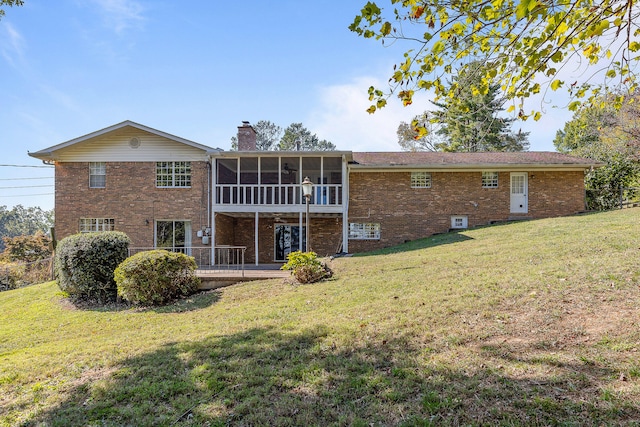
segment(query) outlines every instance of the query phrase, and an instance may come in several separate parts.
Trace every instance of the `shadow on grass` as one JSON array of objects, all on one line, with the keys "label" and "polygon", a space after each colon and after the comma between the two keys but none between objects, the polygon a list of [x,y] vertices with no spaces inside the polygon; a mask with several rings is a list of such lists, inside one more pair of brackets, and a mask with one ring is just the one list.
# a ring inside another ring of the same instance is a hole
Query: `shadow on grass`
[{"label": "shadow on grass", "polygon": [[426,238],[410,241],[403,244],[369,252],[353,254],[354,257],[365,257],[399,253],[423,249],[461,242],[469,240],[473,240],[473,238],[461,233],[463,231],[459,231],[455,232],[452,232],[434,235]]},{"label": "shadow on grass", "polygon": [[422,363],[428,357],[423,349],[413,347],[402,338],[387,339],[377,342],[361,339],[360,343],[342,349],[330,341],[330,327],[318,326],[299,333],[288,333],[265,329],[255,329],[228,336],[213,336],[201,341],[169,344],[157,350],[124,361],[105,378],[75,385],[58,406],[41,413],[34,419],[21,425],[74,426],[122,426],[197,426],[254,425],[285,426],[312,425],[358,426],[381,425],[421,426],[440,425],[618,425],[640,420],[638,401],[618,399],[614,394],[603,395],[601,385],[610,382],[615,373],[602,364],[559,364],[552,359],[539,358],[528,360],[506,347],[488,347],[484,350],[488,359],[517,360],[520,365],[538,365],[548,363],[555,373],[546,377],[536,377],[530,374],[513,377],[505,374],[500,367],[458,367],[453,363],[446,365]]},{"label": "shadow on grass", "polygon": [[117,301],[106,303],[79,301],[73,301],[65,297],[61,298],[62,304],[80,310],[102,312],[116,312],[134,309],[145,311],[152,311],[160,313],[177,313],[198,310],[206,308],[216,303],[220,298],[220,291],[214,290],[204,290],[196,293],[188,297],[174,301],[173,303],[162,306],[143,306],[139,307],[131,304],[125,301]]}]

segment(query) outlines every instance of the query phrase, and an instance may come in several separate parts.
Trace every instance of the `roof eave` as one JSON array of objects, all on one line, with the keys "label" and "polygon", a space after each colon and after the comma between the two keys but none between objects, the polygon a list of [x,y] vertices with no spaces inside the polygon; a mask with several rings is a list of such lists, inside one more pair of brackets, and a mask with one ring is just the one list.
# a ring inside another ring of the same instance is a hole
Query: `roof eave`
[{"label": "roof eave", "polygon": [[234,151],[228,150],[226,151],[212,152],[211,155],[217,157],[227,158],[250,157],[310,157],[327,156],[340,157],[345,156],[347,161],[353,161],[353,151],[308,151],[304,150],[298,151],[281,151],[277,150],[275,151],[267,150],[245,151]]},{"label": "roof eave", "polygon": [[538,170],[583,170],[601,167],[605,164],[595,162],[590,164],[584,164],[568,163],[564,164],[552,163],[529,163],[507,164],[503,163],[471,164],[378,164],[365,164],[349,163],[351,169],[363,170],[391,170],[406,171],[419,169],[440,170],[511,170],[515,169]]},{"label": "roof eave", "polygon": [[33,153],[29,153],[32,157],[41,158],[37,156],[43,154],[47,154],[50,156],[49,160],[53,160],[53,153],[57,151],[73,145],[79,143],[95,138],[126,127],[131,127],[153,134],[202,150],[207,153],[216,152],[217,149],[183,138],[171,134],[128,120],[125,121],[85,135],[84,135]]}]

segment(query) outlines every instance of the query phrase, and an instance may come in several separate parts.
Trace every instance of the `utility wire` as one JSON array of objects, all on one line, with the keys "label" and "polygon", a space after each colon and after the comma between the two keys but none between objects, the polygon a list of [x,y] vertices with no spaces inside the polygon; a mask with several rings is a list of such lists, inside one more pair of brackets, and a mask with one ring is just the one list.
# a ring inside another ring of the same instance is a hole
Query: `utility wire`
[{"label": "utility wire", "polygon": [[30,168],[54,168],[54,166],[44,165],[40,166],[30,165],[24,165],[6,164],[0,164],[0,167],[11,167]]},{"label": "utility wire", "polygon": [[52,179],[55,177],[27,177],[25,178],[0,178],[0,181],[4,181],[21,180],[35,180],[48,179]]},{"label": "utility wire", "polygon": [[12,197],[16,198],[20,197],[39,196],[43,196],[54,195],[54,193],[39,193],[41,194],[37,194],[19,195],[0,195],[0,198],[5,197]]},{"label": "utility wire", "polygon": [[32,185],[30,186],[20,186],[4,187],[0,187],[0,189],[10,189],[29,188],[37,188],[50,187],[54,187],[54,185]]}]

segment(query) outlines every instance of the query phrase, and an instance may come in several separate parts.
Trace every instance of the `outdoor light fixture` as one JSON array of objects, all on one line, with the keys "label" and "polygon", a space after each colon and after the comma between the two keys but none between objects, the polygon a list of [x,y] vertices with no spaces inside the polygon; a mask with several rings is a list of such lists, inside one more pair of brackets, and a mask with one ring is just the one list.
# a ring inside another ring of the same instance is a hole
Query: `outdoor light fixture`
[{"label": "outdoor light fixture", "polygon": [[310,235],[309,216],[310,218],[309,210],[311,195],[312,195],[313,183],[306,176],[301,184],[302,187],[303,195],[306,199],[306,252],[310,252]]},{"label": "outdoor light fixture", "polygon": [[303,195],[309,200],[311,196],[312,192],[313,183],[310,181],[308,177],[305,177],[303,182],[301,183],[303,192]]}]

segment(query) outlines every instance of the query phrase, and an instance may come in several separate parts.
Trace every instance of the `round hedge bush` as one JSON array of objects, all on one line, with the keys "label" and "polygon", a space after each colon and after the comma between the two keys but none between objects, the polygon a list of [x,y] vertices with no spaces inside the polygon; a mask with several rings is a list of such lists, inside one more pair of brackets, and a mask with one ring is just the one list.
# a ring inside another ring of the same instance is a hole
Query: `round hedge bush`
[{"label": "round hedge bush", "polygon": [[114,301],[117,295],[117,288],[114,279],[114,271],[119,264],[128,257],[129,238],[125,233],[114,231],[109,232],[83,233],[66,237],[59,242],[56,248],[54,265],[58,286],[74,300],[96,303],[104,303]]},{"label": "round hedge bush", "polygon": [[132,303],[146,305],[162,305],[178,298],[187,296],[195,292],[199,287],[200,279],[195,276],[196,264],[194,258],[181,253],[171,252],[164,250],[153,250],[138,253],[124,260],[115,270],[115,280],[117,284],[117,291],[119,296]]}]

